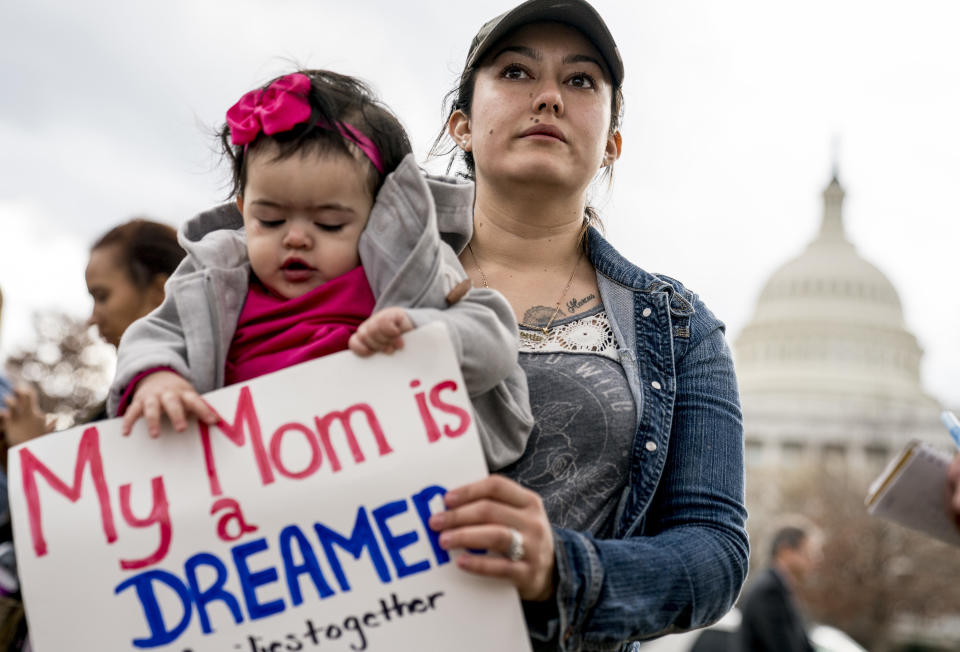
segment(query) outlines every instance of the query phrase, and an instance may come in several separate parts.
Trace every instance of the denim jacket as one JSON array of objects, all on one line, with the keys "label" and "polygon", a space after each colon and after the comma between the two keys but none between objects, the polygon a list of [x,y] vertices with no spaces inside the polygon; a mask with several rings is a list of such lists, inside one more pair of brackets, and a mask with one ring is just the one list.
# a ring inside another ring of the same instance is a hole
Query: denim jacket
[{"label": "denim jacket", "polygon": [[592,228],[588,239],[590,259],[596,270],[600,293],[616,337],[637,410],[637,426],[631,453],[630,479],[618,503],[614,537],[603,541],[584,533],[555,528],[556,570],[556,602],[549,605],[526,604],[528,625],[535,643],[547,641],[558,650],[614,650],[638,648],[628,642],[707,625],[721,618],[734,604],[747,573],[749,546],[745,528],[743,434],[736,379],[722,324],[693,293],[671,278],[653,275],[628,262]]}]

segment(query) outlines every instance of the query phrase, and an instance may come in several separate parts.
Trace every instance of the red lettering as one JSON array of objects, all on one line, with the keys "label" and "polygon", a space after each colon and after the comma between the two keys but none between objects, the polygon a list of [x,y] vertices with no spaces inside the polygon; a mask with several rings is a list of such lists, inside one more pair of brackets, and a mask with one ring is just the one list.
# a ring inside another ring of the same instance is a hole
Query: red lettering
[{"label": "red lettering", "polygon": [[[221,498],[215,502],[211,508],[210,514],[214,515],[218,510],[227,509],[230,511],[219,518],[217,526],[217,533],[219,538],[224,541],[232,541],[240,538],[245,534],[257,531],[258,527],[247,523],[242,513],[240,505],[235,499],[229,498]],[[227,529],[228,525],[232,522],[236,522],[237,526],[237,534],[230,534]]]},{"label": "red lettering", "polygon": [[47,554],[47,547],[42,529],[41,504],[35,474],[41,474],[53,489],[75,503],[80,499],[82,475],[85,467],[90,465],[90,472],[99,503],[103,530],[108,543],[116,542],[117,536],[99,446],[99,434],[95,426],[86,429],[80,439],[74,471],[73,486],[68,486],[52,472],[25,447],[20,448],[20,459],[23,490],[27,504],[31,532],[35,554],[38,558]]},{"label": "red lettering", "polygon": [[[420,416],[426,430],[428,442],[432,443],[440,439],[441,433],[437,424],[430,412],[426,400],[425,392],[417,392],[415,396]],[[420,383],[417,379],[409,383],[412,388],[418,387]]]},{"label": "red lettering", "polygon": [[331,443],[329,431],[331,423],[335,420],[339,420],[343,428],[354,459],[358,463],[363,462],[365,458],[354,433],[350,419],[354,412],[360,411],[366,416],[367,422],[377,442],[380,456],[390,453],[392,449],[388,443],[378,420],[372,408],[367,403],[359,403],[341,411],[333,411],[321,418],[315,417],[316,426],[325,451],[334,472],[340,471],[341,467],[338,456]]},{"label": "red lettering", "polygon": [[[322,454],[313,432],[301,424],[297,423],[288,423],[281,426],[274,432],[270,442],[270,453],[273,464],[280,473],[286,477],[296,479],[304,478],[312,474],[320,467],[322,460]],[[298,472],[290,471],[284,467],[281,454],[283,436],[290,431],[302,432],[311,448],[312,458],[306,468]]]},{"label": "red lettering", "polygon": [[[245,386],[240,389],[233,425],[222,419],[216,425],[237,447],[245,444],[244,424],[249,431],[255,458],[260,473],[262,485],[273,483],[274,479],[262,438],[258,416],[253,402],[249,387]],[[208,426],[200,420],[199,425],[211,495],[217,496],[223,493],[216,470]]]},{"label": "red lettering", "polygon": [[469,412],[455,405],[443,401],[440,396],[441,391],[448,390],[454,391],[458,388],[456,382],[452,380],[448,380],[437,384],[430,390],[430,401],[433,406],[441,411],[458,417],[460,421],[456,428],[452,428],[448,425],[443,425],[443,431],[446,436],[453,438],[460,436],[466,431],[471,421]]},{"label": "red lettering", "polygon": [[140,519],[133,514],[130,502],[131,484],[125,484],[120,487],[120,501],[121,513],[129,525],[140,528],[156,524],[160,527],[160,541],[157,549],[150,555],[144,558],[136,560],[120,560],[120,567],[125,570],[134,570],[146,567],[158,562],[164,558],[168,552],[172,537],[172,527],[169,512],[169,506],[165,491],[162,477],[158,476],[152,479],[153,506],[148,517],[144,519]]}]

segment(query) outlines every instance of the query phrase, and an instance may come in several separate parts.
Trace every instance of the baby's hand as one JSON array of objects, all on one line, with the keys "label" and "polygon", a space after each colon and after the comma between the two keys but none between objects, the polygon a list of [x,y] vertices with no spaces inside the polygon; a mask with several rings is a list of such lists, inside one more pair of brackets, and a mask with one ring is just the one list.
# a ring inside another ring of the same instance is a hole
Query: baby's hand
[{"label": "baby's hand", "polygon": [[165,413],[176,430],[182,433],[187,427],[187,416],[195,416],[211,426],[219,421],[219,416],[199,395],[190,383],[178,374],[170,371],[157,371],[146,376],[138,383],[132,399],[123,419],[122,432],[124,436],[128,435],[136,421],[142,416],[146,419],[148,433],[152,437],[159,437],[161,416]]},{"label": "baby's hand", "polygon": [[404,309],[396,307],[390,307],[376,312],[359,326],[358,330],[349,338],[348,347],[359,356],[366,357],[378,351],[386,353],[391,353],[403,347],[402,334],[412,330],[414,326],[412,321]]}]

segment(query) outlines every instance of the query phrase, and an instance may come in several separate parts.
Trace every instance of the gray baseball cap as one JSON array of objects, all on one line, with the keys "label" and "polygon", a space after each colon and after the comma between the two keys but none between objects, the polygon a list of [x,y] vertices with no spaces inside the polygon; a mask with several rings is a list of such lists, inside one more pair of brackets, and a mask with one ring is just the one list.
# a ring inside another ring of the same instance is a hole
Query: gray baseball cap
[{"label": "gray baseball cap", "polygon": [[477,64],[494,44],[514,29],[530,23],[548,21],[553,21],[567,24],[583,33],[597,49],[603,58],[612,77],[614,87],[619,88],[622,83],[624,75],[623,62],[615,41],[608,28],[599,14],[589,3],[583,0],[528,0],[484,24],[472,41],[465,65],[465,70]]}]

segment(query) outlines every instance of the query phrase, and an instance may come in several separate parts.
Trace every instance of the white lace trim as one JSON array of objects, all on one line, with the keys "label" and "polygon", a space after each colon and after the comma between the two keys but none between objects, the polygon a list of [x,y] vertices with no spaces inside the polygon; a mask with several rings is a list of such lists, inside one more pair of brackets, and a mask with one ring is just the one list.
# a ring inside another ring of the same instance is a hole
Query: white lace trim
[{"label": "white lace trim", "polygon": [[552,353],[556,352],[575,353],[588,353],[603,356],[619,362],[618,349],[612,328],[605,312],[601,311],[567,323],[552,326],[546,336],[539,330],[520,327],[520,352],[531,353]]}]

